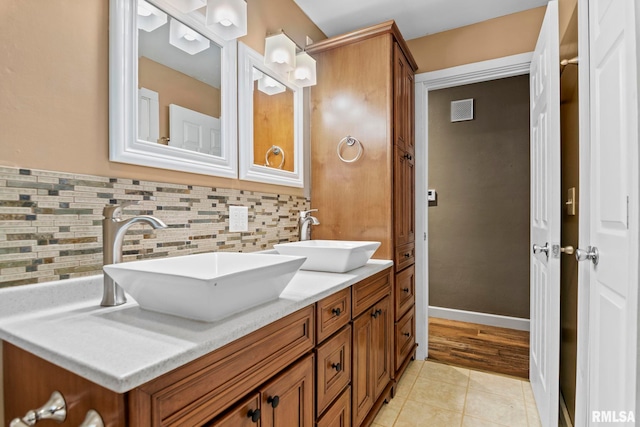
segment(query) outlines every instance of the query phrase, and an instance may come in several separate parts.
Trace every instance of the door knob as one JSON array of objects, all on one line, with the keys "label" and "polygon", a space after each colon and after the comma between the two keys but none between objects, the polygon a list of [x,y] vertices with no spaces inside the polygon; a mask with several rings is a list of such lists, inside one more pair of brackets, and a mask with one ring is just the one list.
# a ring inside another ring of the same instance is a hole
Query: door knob
[{"label": "door knob", "polygon": [[543,246],[541,246],[537,244],[533,244],[532,250],[533,248],[533,253],[536,254],[543,252],[546,254],[548,260],[549,254],[549,250],[550,250],[548,242]]},{"label": "door knob", "polygon": [[588,246],[587,250],[581,249],[577,249],[575,252],[575,256],[577,261],[581,261],[590,260],[596,267],[599,260],[599,252],[596,246]]}]

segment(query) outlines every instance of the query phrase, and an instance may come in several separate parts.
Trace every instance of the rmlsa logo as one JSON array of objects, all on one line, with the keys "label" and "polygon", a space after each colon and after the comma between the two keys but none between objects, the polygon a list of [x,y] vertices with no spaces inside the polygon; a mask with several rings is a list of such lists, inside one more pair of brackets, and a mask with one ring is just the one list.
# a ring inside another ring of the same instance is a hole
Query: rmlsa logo
[{"label": "rmlsa logo", "polygon": [[592,411],[592,422],[609,423],[635,423],[635,415],[633,411]]}]

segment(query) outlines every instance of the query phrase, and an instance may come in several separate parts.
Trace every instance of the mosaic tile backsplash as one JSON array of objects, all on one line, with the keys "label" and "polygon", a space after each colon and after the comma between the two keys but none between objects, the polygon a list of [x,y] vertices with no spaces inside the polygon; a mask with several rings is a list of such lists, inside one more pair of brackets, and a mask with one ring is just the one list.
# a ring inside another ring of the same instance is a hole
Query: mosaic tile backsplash
[{"label": "mosaic tile backsplash", "polygon": [[[123,249],[125,262],[137,259],[174,256],[215,251],[250,252],[272,248],[273,244],[298,240],[297,216],[299,211],[309,208],[309,202],[304,197],[208,187],[183,185],[47,171],[0,167],[0,288],[98,274],[102,273],[102,210],[105,205],[139,200],[139,204],[124,208],[123,217],[144,214],[156,216],[168,225],[168,229],[154,230],[144,225],[135,225],[127,232]],[[230,205],[247,206],[249,210],[249,232],[228,232],[228,209]]]}]

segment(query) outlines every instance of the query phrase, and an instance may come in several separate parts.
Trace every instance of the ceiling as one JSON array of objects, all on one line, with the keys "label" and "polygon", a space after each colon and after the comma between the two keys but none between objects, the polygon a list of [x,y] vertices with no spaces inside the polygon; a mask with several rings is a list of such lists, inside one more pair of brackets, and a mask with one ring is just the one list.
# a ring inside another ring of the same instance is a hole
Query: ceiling
[{"label": "ceiling", "polygon": [[394,19],[405,39],[411,39],[471,24],[541,6],[546,5],[549,0],[294,0],[307,15],[326,35],[330,37],[389,20]]}]

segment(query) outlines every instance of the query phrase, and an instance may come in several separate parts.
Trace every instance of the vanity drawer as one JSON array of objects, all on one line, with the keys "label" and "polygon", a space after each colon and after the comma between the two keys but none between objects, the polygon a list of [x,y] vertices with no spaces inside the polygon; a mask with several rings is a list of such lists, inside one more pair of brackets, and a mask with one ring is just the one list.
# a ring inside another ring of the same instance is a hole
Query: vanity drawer
[{"label": "vanity drawer", "polygon": [[368,309],[391,292],[391,269],[387,269],[368,278],[352,286],[352,317],[355,318]]},{"label": "vanity drawer", "polygon": [[347,325],[346,327],[330,339],[317,348],[317,368],[316,387],[317,415],[319,416],[351,381],[351,326]]},{"label": "vanity drawer", "polygon": [[351,388],[347,386],[347,389],[339,396],[331,406],[317,422],[316,427],[345,427],[351,425]]},{"label": "vanity drawer", "polygon": [[415,243],[410,243],[408,244],[396,247],[395,253],[395,257],[396,271],[398,272],[411,265],[415,263]]},{"label": "vanity drawer", "polygon": [[395,370],[398,370],[409,355],[414,351],[415,345],[415,309],[412,307],[395,326]]},{"label": "vanity drawer", "polygon": [[395,321],[397,321],[415,304],[415,266],[412,265],[396,274],[395,279]]},{"label": "vanity drawer", "polygon": [[344,326],[347,325],[351,318],[351,289],[347,288],[343,290],[323,299],[317,303],[317,319],[316,323],[317,327],[317,343],[320,343]]},{"label": "vanity drawer", "polygon": [[201,425],[226,410],[235,402],[292,363],[301,356],[313,349],[315,332],[315,317],[314,306],[308,306],[239,339],[213,352],[137,388],[129,392],[129,403],[133,417],[130,426],[168,426]]}]

